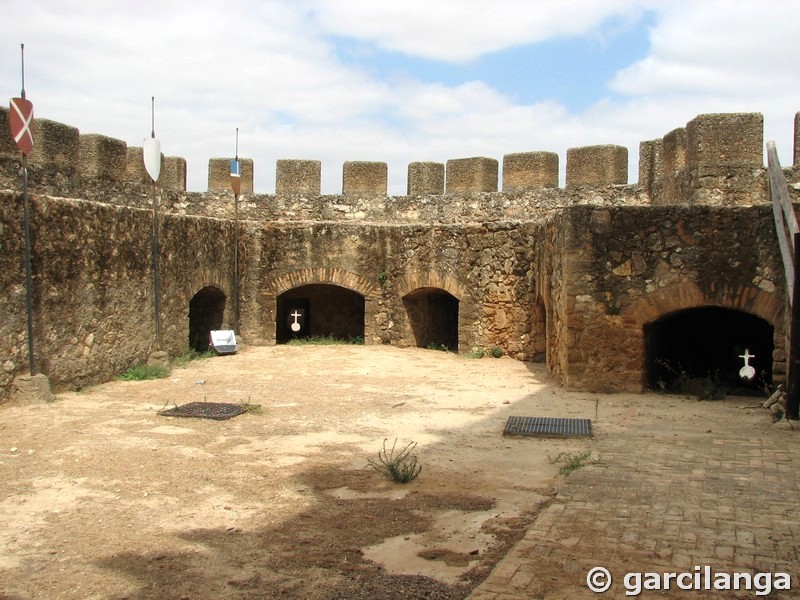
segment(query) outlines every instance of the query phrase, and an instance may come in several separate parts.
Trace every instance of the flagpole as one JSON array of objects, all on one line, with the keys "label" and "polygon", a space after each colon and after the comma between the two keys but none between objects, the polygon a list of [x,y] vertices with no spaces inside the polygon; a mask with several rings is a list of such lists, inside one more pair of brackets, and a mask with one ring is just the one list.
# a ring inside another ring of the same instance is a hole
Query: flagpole
[{"label": "flagpole", "polygon": [[[31,246],[30,221],[30,205],[28,193],[28,177],[27,154],[23,153],[22,162],[23,184],[23,213],[24,241],[24,254],[26,285],[26,305],[27,327],[29,370],[31,375],[36,374],[34,352],[33,323],[32,289]],[[25,83],[24,43],[21,43],[21,75],[22,81],[21,98],[26,100]]]},{"label": "flagpole", "polygon": [[[157,351],[161,349],[160,314],[160,305],[159,298],[160,294],[159,285],[159,274],[158,253],[159,249],[158,230],[158,208],[156,184],[156,180],[153,179],[152,193],[153,219],[152,252],[152,261],[154,292],[155,329],[156,347]],[[154,97],[151,97],[151,138],[155,139],[154,124]]]},{"label": "flagpole", "polygon": [[[240,313],[239,294],[239,262],[238,258],[239,242],[239,226],[238,205],[239,189],[237,185],[234,188],[234,214],[235,218],[234,237],[234,279],[233,283],[234,303],[234,329],[238,334],[239,330]],[[235,158],[237,165],[240,170],[238,155],[238,126],[236,129],[236,143]]]},{"label": "flagpole", "polygon": [[23,178],[24,232],[24,242],[26,289],[27,336],[28,340],[28,347],[29,369],[31,375],[36,374],[34,355],[33,320],[32,295],[31,243],[30,224],[30,211],[28,191],[28,179],[27,156],[23,154],[22,164]]}]

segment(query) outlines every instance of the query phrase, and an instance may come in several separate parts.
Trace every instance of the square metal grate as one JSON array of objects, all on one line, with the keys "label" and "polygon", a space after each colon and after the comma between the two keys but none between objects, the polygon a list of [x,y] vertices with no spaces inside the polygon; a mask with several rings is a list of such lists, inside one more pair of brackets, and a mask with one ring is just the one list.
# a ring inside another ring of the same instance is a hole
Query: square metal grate
[{"label": "square metal grate", "polygon": [[539,417],[528,417],[513,416],[509,417],[502,435],[512,435],[542,437],[556,437],[560,438],[575,437],[592,437],[591,419],[586,419]]},{"label": "square metal grate", "polygon": [[245,408],[238,404],[226,403],[202,402],[191,402],[171,409],[159,411],[158,415],[164,416],[204,418],[218,420],[226,420],[246,412]]}]

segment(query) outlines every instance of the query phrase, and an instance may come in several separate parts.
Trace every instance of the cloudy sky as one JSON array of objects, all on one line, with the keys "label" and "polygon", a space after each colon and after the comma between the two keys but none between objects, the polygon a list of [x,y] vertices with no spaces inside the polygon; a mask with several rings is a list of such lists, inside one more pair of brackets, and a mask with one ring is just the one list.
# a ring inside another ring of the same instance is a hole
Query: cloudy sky
[{"label": "cloudy sky", "polygon": [[240,155],[255,160],[255,188],[258,193],[274,193],[277,158],[322,160],[322,193],[340,193],[344,160],[385,161],[389,166],[389,194],[405,194],[408,162],[483,156],[499,159],[507,153],[540,150],[558,152],[563,173],[567,147],[615,143],[629,148],[630,182],[636,182],[639,141],[660,137],[704,112],[763,112],[766,140],[775,140],[784,167],[792,164],[794,114],[800,110],[800,3],[795,0],[369,0],[176,1],[0,0],[0,88],[9,98],[19,94],[21,83],[20,44],[25,43],[25,86],[36,116],[70,124],[84,133],[100,133],[138,146],[150,132],[150,96],[156,97],[155,128],[165,154],[187,159],[189,190],[206,190],[208,158],[233,156],[238,126]]}]

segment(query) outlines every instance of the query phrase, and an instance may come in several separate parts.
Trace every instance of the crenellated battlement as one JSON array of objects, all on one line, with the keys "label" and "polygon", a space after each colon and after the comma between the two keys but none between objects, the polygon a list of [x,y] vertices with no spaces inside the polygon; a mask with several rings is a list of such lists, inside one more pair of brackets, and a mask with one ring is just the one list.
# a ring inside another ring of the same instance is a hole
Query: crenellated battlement
[{"label": "crenellated battlement", "polygon": [[[209,158],[207,191],[187,192],[187,162],[181,157],[164,156],[157,191],[160,220],[152,218],[153,188],[143,165],[143,148],[46,119],[33,120],[35,144],[28,161],[33,248],[32,261],[35,332],[41,369],[60,389],[106,380],[148,355],[159,342],[173,355],[204,347],[211,329],[234,328],[247,344],[283,343],[289,339],[287,320],[293,306],[314,312],[310,334],[360,338],[369,343],[445,347],[459,351],[496,346],[517,359],[547,361],[549,372],[566,387],[596,391],[638,391],[661,378],[653,348],[669,353],[672,342],[660,337],[677,327],[649,328],[664,316],[705,307],[720,307],[764,321],[743,327],[735,319],[719,327],[753,336],[740,343],[754,349],[767,381],[782,382],[786,367],[786,291],[764,164],[763,116],[756,113],[700,115],[661,138],[640,143],[638,183],[628,183],[629,150],[613,144],[569,148],[564,159],[546,150],[408,164],[406,195],[389,195],[387,162],[344,161],[340,194],[321,194],[322,163],[317,160],[277,160],[273,194],[254,190],[255,159],[241,158],[241,190],[236,221],[228,157]],[[9,134],[7,109],[0,109],[0,227],[5,245],[0,257],[0,336],[8,342],[0,349],[0,402],[11,393],[14,377],[26,369],[26,311],[18,151]],[[785,169],[796,201],[800,168]],[[798,163],[800,112],[795,117],[794,165]],[[708,331],[697,347],[729,337]],[[740,348],[720,346],[712,354],[739,356]]]},{"label": "crenellated battlement", "polygon": [[[639,149],[639,179],[636,193],[619,193],[622,204],[635,195],[635,203],[676,204],[746,205],[763,202],[766,182],[763,166],[763,117],[760,113],[703,114],[659,139],[641,142]],[[566,181],[559,189],[559,156],[554,152],[537,151],[509,154],[502,157],[502,178],[497,159],[486,157],[456,158],[443,163],[414,161],[408,165],[407,195],[425,197],[503,193],[513,199],[528,193],[555,199],[556,205],[573,204],[569,197],[579,189],[602,190],[609,187],[628,187],[628,148],[611,144],[571,148],[566,151]],[[46,119],[34,119],[33,128],[36,142],[29,158],[32,185],[44,187],[43,192],[82,198],[100,182],[122,186],[150,184],[142,161],[142,147],[128,146],[124,141],[96,134],[82,134],[74,127]],[[379,205],[386,205],[388,178],[388,166],[386,162],[348,161],[343,164],[341,197],[335,202],[340,205],[360,204],[366,198]],[[277,160],[274,197],[320,198],[322,162],[314,160],[281,160]],[[229,158],[209,158],[207,197],[198,204],[213,213],[216,196],[229,192]],[[186,192],[187,164],[182,157],[164,156],[158,186],[165,192]],[[258,206],[260,198],[270,197],[254,190],[255,160],[242,158],[242,193]],[[8,110],[0,108],[0,160],[19,158],[7,129]],[[800,112],[795,117],[795,164],[797,160]],[[541,193],[558,188],[562,193]],[[141,194],[133,194],[133,206]]]}]

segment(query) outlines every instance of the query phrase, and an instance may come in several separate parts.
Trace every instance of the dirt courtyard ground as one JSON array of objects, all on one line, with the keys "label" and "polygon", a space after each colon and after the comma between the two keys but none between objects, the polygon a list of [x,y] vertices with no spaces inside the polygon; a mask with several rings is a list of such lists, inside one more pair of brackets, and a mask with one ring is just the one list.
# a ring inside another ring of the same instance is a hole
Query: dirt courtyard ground
[{"label": "dirt courtyard ground", "polygon": [[[51,405],[0,406],[0,599],[253,599],[466,598],[552,500],[563,478],[558,472],[564,458],[591,453],[595,441],[502,437],[503,426],[510,415],[592,418],[595,437],[612,435],[635,411],[638,419],[687,422],[705,418],[696,411],[697,401],[654,395],[606,395],[565,392],[547,380],[544,366],[500,358],[471,359],[439,351],[378,346],[280,346],[241,348],[237,354],[194,361],[160,381],[110,383],[60,395]],[[403,445],[414,440],[422,473],[410,484],[394,484],[366,466],[386,440]],[[159,416],[160,409],[203,400],[261,405],[262,411],[223,421]]]}]

